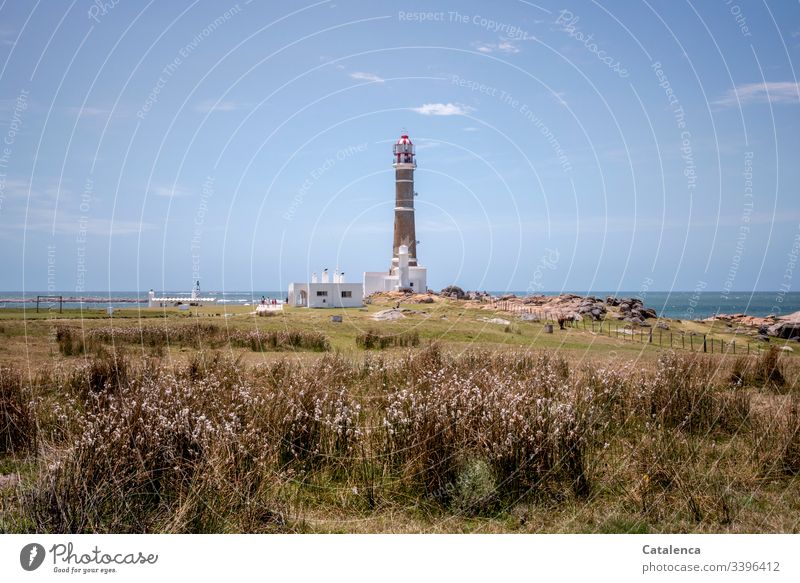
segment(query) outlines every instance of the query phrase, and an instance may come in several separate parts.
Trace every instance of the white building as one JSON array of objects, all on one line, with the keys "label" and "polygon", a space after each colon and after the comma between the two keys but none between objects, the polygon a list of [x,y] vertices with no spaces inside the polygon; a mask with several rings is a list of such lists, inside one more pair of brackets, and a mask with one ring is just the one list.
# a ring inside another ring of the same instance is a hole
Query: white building
[{"label": "white building", "polygon": [[427,271],[425,267],[409,265],[408,246],[400,245],[398,255],[398,265],[393,267],[387,272],[365,272],[363,286],[365,297],[377,292],[396,291],[411,291],[417,293],[427,293]]},{"label": "white building", "polygon": [[298,306],[314,308],[347,308],[363,306],[364,286],[360,283],[345,283],[344,274],[337,270],[334,274],[333,281],[329,281],[328,272],[326,268],[322,273],[321,281],[318,281],[316,273],[312,274],[311,281],[306,283],[300,282],[290,283],[288,290],[288,304],[292,306]]},{"label": "white building", "polygon": [[217,298],[209,297],[201,297],[200,293],[200,283],[198,280],[193,287],[189,297],[182,296],[170,297],[157,297],[153,289],[150,289],[148,293],[148,308],[175,306],[183,305],[198,306],[215,302]]}]

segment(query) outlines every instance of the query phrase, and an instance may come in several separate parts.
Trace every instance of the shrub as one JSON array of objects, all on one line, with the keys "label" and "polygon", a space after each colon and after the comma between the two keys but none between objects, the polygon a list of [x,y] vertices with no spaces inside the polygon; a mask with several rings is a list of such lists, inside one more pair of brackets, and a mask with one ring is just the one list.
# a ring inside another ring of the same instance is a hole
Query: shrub
[{"label": "shrub", "polygon": [[375,331],[367,331],[356,336],[355,342],[358,347],[367,350],[382,350],[391,347],[415,347],[419,345],[420,341],[417,331],[394,334],[385,334]]},{"label": "shrub", "polygon": [[409,359],[389,394],[383,421],[386,455],[429,495],[449,502],[460,471],[459,460],[465,456],[485,459],[497,481],[498,493],[507,496],[519,496],[549,484],[567,483],[582,495],[589,491],[584,459],[590,439],[586,421],[590,417],[580,412],[586,404],[571,385],[562,381],[558,363],[547,361],[541,366],[510,369],[502,367],[506,358],[477,353],[454,359],[445,359],[435,347]]},{"label": "shrub", "polygon": [[495,475],[490,465],[484,460],[480,458],[470,458],[462,464],[457,475],[454,495],[451,503],[452,507],[463,514],[472,515],[483,515],[490,514],[497,506],[497,492]]},{"label": "shrub", "polygon": [[248,348],[254,351],[281,350],[289,349],[296,350],[309,350],[319,352],[330,351],[330,343],[327,337],[320,332],[291,330],[271,331],[260,331],[256,330],[247,332],[241,331],[234,331],[229,336],[230,345]]}]

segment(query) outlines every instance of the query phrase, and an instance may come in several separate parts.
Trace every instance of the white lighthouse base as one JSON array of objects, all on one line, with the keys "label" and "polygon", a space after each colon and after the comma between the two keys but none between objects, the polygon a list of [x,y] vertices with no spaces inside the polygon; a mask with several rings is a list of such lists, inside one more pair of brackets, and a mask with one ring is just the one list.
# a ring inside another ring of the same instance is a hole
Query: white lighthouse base
[{"label": "white lighthouse base", "polygon": [[398,250],[398,256],[393,261],[393,265],[389,272],[365,272],[363,288],[365,297],[377,292],[398,291],[418,293],[427,293],[427,269],[419,266],[409,266],[409,248],[405,245],[401,245]]},{"label": "white lighthouse base", "polygon": [[395,267],[389,272],[364,272],[364,293],[365,297],[377,292],[398,291],[405,291],[409,290],[415,293],[427,293],[427,268],[418,266],[416,267],[409,267],[409,279],[407,287],[401,285],[400,277]]}]

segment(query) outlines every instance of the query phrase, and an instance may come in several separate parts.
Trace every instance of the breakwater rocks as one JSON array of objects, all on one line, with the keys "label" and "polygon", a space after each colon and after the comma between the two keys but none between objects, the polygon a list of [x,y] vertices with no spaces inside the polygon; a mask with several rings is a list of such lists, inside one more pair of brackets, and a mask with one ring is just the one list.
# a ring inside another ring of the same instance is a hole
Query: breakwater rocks
[{"label": "breakwater rocks", "polygon": [[549,295],[535,295],[520,297],[513,295],[505,295],[498,298],[487,309],[499,309],[513,312],[530,313],[534,314],[541,312],[549,314],[553,317],[569,318],[579,320],[590,316],[595,322],[612,317],[625,322],[645,327],[649,326],[647,319],[658,318],[655,309],[645,307],[641,299],[637,298],[619,298],[610,296],[604,299],[593,296],[584,296],[567,293],[555,296]]},{"label": "breakwater rocks", "polygon": [[800,311],[784,316],[769,315],[765,317],[761,317],[749,316],[743,313],[731,314],[720,314],[704,319],[704,321],[709,322],[720,321],[732,326],[748,326],[758,329],[759,338],[763,340],[768,340],[769,336],[784,339],[791,339],[800,341]]},{"label": "breakwater rocks", "polygon": [[642,326],[648,326],[646,320],[650,318],[657,318],[657,314],[654,309],[644,307],[642,299],[636,298],[618,298],[610,296],[606,298],[606,304],[610,306],[618,307],[619,311],[617,319]]}]

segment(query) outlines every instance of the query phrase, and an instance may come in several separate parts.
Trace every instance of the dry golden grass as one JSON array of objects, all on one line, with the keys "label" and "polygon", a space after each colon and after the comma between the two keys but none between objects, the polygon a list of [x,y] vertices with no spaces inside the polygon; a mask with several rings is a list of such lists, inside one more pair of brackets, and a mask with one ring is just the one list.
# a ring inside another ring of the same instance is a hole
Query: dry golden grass
[{"label": "dry golden grass", "polygon": [[[306,361],[287,354],[254,366],[215,350],[196,352],[181,361],[103,347],[99,352],[36,371],[2,368],[0,412],[15,422],[1,425],[0,443],[13,444],[0,459],[2,473],[17,472],[22,480],[5,499],[0,530],[18,532],[795,532],[800,526],[800,424],[794,363],[774,354],[747,365],[768,375],[737,376],[733,359],[666,352],[657,361],[625,362],[599,356],[576,366],[556,351],[496,350],[442,350],[438,346],[351,357],[330,352]],[[773,383],[777,369],[784,383]]]}]

